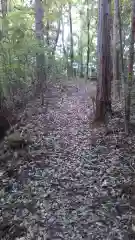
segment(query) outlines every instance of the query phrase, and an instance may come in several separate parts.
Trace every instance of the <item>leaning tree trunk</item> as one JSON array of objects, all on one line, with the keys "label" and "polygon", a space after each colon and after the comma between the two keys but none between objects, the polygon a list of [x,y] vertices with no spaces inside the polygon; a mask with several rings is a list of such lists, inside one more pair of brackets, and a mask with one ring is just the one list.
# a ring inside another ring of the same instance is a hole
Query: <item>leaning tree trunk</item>
[{"label": "leaning tree trunk", "polygon": [[[45,47],[44,46],[44,28],[43,23],[44,11],[43,6],[41,0],[35,0],[35,25],[36,37],[38,41],[41,48]],[[37,72],[38,86],[38,90],[41,91],[41,96],[42,104],[44,103],[44,99],[43,94],[44,84],[46,79],[45,68],[45,59],[44,52],[42,49],[42,53],[37,53],[36,61],[37,67]]]},{"label": "leaning tree trunk", "polygon": [[128,73],[128,92],[126,102],[126,117],[127,125],[129,125],[131,108],[131,93],[133,81],[133,71],[134,55],[134,50],[135,34],[135,1],[133,0],[132,3],[132,8],[131,25],[131,39],[129,52],[129,56]]},{"label": "leaning tree trunk", "polygon": [[98,37],[98,84],[97,88],[96,107],[95,120],[104,122],[106,121],[106,117],[107,115],[112,113],[111,108],[111,66],[110,45],[110,18],[109,20],[110,14],[110,4],[109,0],[99,0],[99,8]]}]

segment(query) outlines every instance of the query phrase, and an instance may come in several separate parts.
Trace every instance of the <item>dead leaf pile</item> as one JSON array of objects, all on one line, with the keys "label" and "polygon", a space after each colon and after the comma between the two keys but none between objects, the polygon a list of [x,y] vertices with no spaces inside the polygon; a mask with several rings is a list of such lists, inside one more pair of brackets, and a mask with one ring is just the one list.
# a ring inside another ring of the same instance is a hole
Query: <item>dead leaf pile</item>
[{"label": "dead leaf pile", "polygon": [[[114,117],[110,122],[111,133],[106,135],[103,128],[95,129],[90,129],[89,124],[89,117],[91,113],[90,96],[95,90],[95,86],[89,83],[71,81],[64,89],[58,85],[52,88],[51,90],[45,97],[47,104],[47,113],[46,106],[40,107],[40,98],[28,104],[20,119],[19,132],[23,131],[28,132],[32,143],[21,149],[13,149],[8,146],[6,142],[1,143],[0,172],[0,240],[6,240],[10,239],[17,240],[73,240],[93,240],[97,239],[102,240],[130,240],[135,238],[134,212],[135,208],[135,149],[134,145],[135,139],[134,135],[126,137],[118,124],[119,118]],[[114,131],[117,127],[119,131]]]}]

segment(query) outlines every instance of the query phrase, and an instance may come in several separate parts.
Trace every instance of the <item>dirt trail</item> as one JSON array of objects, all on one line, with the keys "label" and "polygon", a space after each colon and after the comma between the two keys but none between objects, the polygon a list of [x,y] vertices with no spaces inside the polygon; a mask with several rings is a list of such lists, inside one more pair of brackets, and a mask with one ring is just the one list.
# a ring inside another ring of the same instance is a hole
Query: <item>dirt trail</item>
[{"label": "dirt trail", "polygon": [[[89,128],[89,115],[91,110],[90,101],[90,96],[95,91],[95,87],[91,84],[79,83],[70,83],[60,97],[58,88],[54,88],[51,97],[47,99],[49,101],[47,115],[44,108],[37,101],[32,110],[28,105],[29,121],[26,118],[25,127],[29,132],[34,142],[28,149],[18,153],[17,162],[18,168],[11,178],[3,171],[1,181],[4,187],[0,190],[1,197],[0,201],[1,213],[0,221],[9,225],[5,231],[0,227],[0,239],[40,240],[44,239],[57,240],[79,240],[83,239],[88,240],[97,239],[102,240],[107,240],[132,239],[128,232],[129,218],[130,212],[128,206],[122,209],[125,199],[121,199],[120,194],[121,190],[117,186],[121,181],[123,177],[122,172],[124,163],[120,161],[120,155],[108,148],[103,139],[98,140],[95,147],[91,147],[91,132]],[[11,156],[15,158],[14,151]],[[120,174],[120,179],[115,178]],[[21,232],[22,236],[18,236]]]}]

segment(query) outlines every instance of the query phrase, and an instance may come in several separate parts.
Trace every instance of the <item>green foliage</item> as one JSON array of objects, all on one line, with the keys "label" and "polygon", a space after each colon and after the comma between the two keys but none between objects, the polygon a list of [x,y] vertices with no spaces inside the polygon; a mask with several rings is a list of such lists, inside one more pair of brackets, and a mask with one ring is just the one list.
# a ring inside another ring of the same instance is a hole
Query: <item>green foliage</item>
[{"label": "green foliage", "polygon": [[[44,28],[45,42],[47,37],[47,31],[46,26],[49,21],[49,28],[48,32],[49,40],[49,47],[46,42],[42,48],[36,40],[34,26],[35,20],[34,5],[29,5],[28,2],[18,0],[16,1],[10,1],[8,8],[8,12],[6,18],[0,18],[0,92],[6,96],[17,86],[21,86],[26,87],[31,84],[35,75],[36,58],[37,54],[44,52],[46,57],[46,70],[48,66],[52,66],[53,72],[60,73],[66,73],[68,66],[70,51],[69,19],[68,5],[69,1],[72,5],[73,36],[74,46],[74,61],[80,64],[82,60],[84,65],[86,64],[87,54],[87,4],[86,0],[51,0],[43,1],[44,12]],[[96,66],[96,46],[98,2],[97,0],[89,0],[90,24],[90,59],[89,66]],[[126,35],[123,37],[126,48],[129,44],[130,22],[131,4],[128,0],[123,0],[121,9],[123,33]],[[62,30],[62,23],[61,25],[58,44],[59,46],[56,50],[55,57],[52,57],[53,50],[57,33],[58,20],[63,18],[64,27]],[[64,39],[65,52],[64,53],[62,42],[62,32],[65,32]],[[125,54],[127,50],[125,47]],[[82,53],[82,59],[80,58]]]},{"label": "green foliage", "polygon": [[33,15],[29,14],[28,11],[19,10],[9,12],[9,13],[5,19],[1,19],[0,24],[2,27],[2,35],[0,43],[0,86],[1,94],[7,96],[12,90],[16,86],[23,86],[24,87],[30,84],[32,80],[33,73],[32,73],[35,68],[36,54],[44,51],[39,44],[35,38],[35,34],[32,28],[33,20]]}]

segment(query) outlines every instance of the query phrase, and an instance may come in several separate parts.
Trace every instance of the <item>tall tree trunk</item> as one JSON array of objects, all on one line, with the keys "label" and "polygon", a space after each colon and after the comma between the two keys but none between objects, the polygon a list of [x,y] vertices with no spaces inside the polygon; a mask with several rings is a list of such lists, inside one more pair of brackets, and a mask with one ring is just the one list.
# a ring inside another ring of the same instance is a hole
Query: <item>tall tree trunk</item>
[{"label": "tall tree trunk", "polygon": [[74,57],[73,42],[73,36],[72,21],[72,10],[71,3],[69,3],[69,17],[70,31],[70,54],[71,68],[71,76],[73,76],[73,67]]},{"label": "tall tree trunk", "polygon": [[[54,63],[55,65],[55,53],[59,37],[60,31],[60,20],[59,18],[58,25],[56,32],[56,37],[54,41],[54,45],[52,49],[50,50],[52,51],[49,51],[48,62],[48,69],[47,73],[51,73],[51,70],[56,67],[55,66]],[[49,45],[48,44],[48,49],[49,49]]]},{"label": "tall tree trunk", "polygon": [[90,28],[90,13],[89,4],[89,0],[87,0],[87,61],[86,66],[87,64],[86,71],[86,79],[88,79],[89,73],[89,66],[90,52],[90,32],[89,34]]},{"label": "tall tree trunk", "polygon": [[133,0],[132,3],[132,8],[131,25],[131,39],[129,52],[129,56],[128,73],[128,92],[126,102],[126,118],[127,124],[129,124],[130,118],[130,113],[131,109],[130,111],[131,105],[131,93],[133,81],[133,71],[134,55],[134,50],[135,34],[135,1]]},{"label": "tall tree trunk", "polygon": [[7,0],[1,0],[1,9],[2,17],[4,18],[6,16],[7,12]]},{"label": "tall tree trunk", "polygon": [[[44,29],[43,23],[44,11],[43,6],[41,0],[35,0],[35,25],[36,37],[41,47],[41,49],[44,45],[44,33],[43,29]],[[46,79],[45,68],[45,59],[44,52],[40,53],[37,53],[36,61],[37,67],[37,75],[38,81],[39,91],[41,91],[41,96],[42,104],[44,103],[43,90],[44,89],[43,87]]]},{"label": "tall tree trunk", "polygon": [[119,4],[119,0],[114,0],[114,11],[113,28],[113,89],[114,99],[117,98],[117,95],[120,99],[120,81],[118,72],[119,70],[118,71],[118,66],[119,62],[118,61],[119,51],[118,46],[119,42],[118,33],[118,18]]},{"label": "tall tree trunk", "polygon": [[[2,40],[2,39],[7,33],[6,29],[5,31],[4,21],[3,21],[7,14],[7,0],[1,0],[1,7],[2,21],[0,32],[0,40]],[[3,67],[6,73],[6,69],[5,67],[7,64],[5,56],[2,56],[2,59]],[[3,102],[2,104],[2,93],[0,89],[0,111],[2,107]]]},{"label": "tall tree trunk", "polygon": [[66,65],[67,75],[69,75],[69,65],[68,58],[68,54],[65,47],[64,36],[64,26],[63,17],[61,18],[62,28],[62,44],[64,56],[66,61]]},{"label": "tall tree trunk", "polygon": [[[81,21],[80,30],[79,42],[78,40],[79,44],[78,48],[79,50],[79,59],[80,65],[79,72],[80,78],[83,78],[84,77],[83,66],[83,30],[84,32],[83,28],[83,24],[84,26],[83,21]],[[80,13],[80,19],[82,19],[83,13],[82,9],[81,8],[79,15]]]},{"label": "tall tree trunk", "polygon": [[84,77],[83,68],[83,50],[81,45],[80,47],[80,54],[79,52],[80,58],[80,77],[83,78]]},{"label": "tall tree trunk", "polygon": [[120,88],[121,84],[120,79],[120,67],[119,63],[120,55],[120,49],[117,49],[116,54],[116,64],[117,68],[116,69],[116,78],[118,81],[118,93],[120,97]]},{"label": "tall tree trunk", "polygon": [[120,7],[118,9],[118,21],[119,31],[120,47],[120,53],[119,51],[120,57],[120,68],[121,74],[122,92],[121,97],[124,98],[124,101],[122,101],[123,105],[124,113],[124,120],[125,128],[125,132],[128,132],[128,126],[126,118],[126,83],[125,70],[124,72],[125,66],[123,54],[123,50],[122,37],[122,30],[121,26],[122,26],[121,22],[121,18]]},{"label": "tall tree trunk", "polygon": [[59,37],[60,31],[60,23],[61,23],[59,18],[58,23],[58,25],[56,35],[56,37],[53,49],[52,50],[52,56],[54,56],[56,49]]},{"label": "tall tree trunk", "polygon": [[49,20],[47,18],[46,29],[46,42],[49,49],[49,46],[50,42],[49,35],[50,25],[49,24]]},{"label": "tall tree trunk", "polygon": [[[46,78],[48,78],[48,74],[50,71],[50,38],[49,34],[50,26],[49,20],[47,18],[46,27],[46,42],[47,46],[48,50],[47,48],[49,54],[47,56],[47,63],[46,70],[47,68],[46,74]],[[47,8],[47,3],[46,6]]]},{"label": "tall tree trunk", "polygon": [[107,115],[112,113],[111,106],[111,67],[110,46],[110,1],[108,0],[99,0],[99,12],[98,33],[98,84],[97,88],[96,107],[95,120],[104,122],[106,121],[106,117]]},{"label": "tall tree trunk", "polygon": [[80,78],[83,78],[84,77],[83,70],[83,53],[82,38],[82,33],[80,28],[80,36],[78,40],[78,44],[79,42],[78,47],[79,51],[78,49],[79,61],[80,65],[79,70],[79,74]]}]

